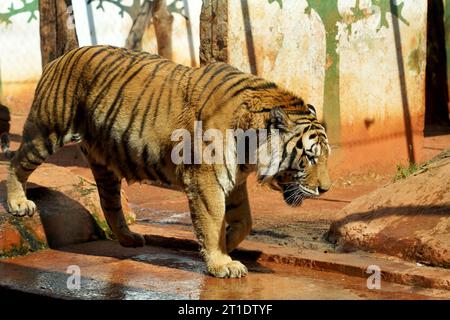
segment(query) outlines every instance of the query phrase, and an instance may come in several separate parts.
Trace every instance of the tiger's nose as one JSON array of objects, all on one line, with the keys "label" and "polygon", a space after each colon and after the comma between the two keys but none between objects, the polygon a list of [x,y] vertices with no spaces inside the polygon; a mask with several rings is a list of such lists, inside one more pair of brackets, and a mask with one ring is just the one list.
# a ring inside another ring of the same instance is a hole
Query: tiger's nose
[{"label": "tiger's nose", "polygon": [[319,188],[318,186],[319,193],[324,193],[328,191],[329,191],[330,187],[329,186],[323,187],[325,186],[320,186]]}]

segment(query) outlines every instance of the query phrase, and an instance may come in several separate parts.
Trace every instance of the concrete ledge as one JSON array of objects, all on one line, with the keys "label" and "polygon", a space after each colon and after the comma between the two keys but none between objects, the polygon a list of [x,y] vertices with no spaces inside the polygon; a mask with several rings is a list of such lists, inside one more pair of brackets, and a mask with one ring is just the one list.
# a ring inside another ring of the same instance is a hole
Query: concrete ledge
[{"label": "concrete ledge", "polygon": [[[400,284],[430,288],[450,290],[450,270],[441,268],[422,266],[391,257],[359,253],[324,253],[311,250],[299,250],[249,241],[244,241],[238,249],[231,255],[238,258],[252,259],[258,262],[267,262],[304,267],[321,271],[331,271],[353,276],[366,278],[370,275],[365,272],[370,265],[375,265],[381,268],[382,280]],[[133,231],[145,234],[147,244],[165,247],[193,250],[199,247],[192,232],[174,229],[170,227],[160,227],[140,224],[136,224],[131,227]]]}]

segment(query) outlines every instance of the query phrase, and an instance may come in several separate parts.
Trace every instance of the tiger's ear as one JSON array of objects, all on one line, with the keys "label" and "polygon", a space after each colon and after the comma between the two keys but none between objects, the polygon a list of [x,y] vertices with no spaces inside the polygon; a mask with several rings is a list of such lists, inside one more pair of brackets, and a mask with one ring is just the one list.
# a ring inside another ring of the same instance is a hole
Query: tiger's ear
[{"label": "tiger's ear", "polygon": [[277,129],[281,131],[288,131],[291,126],[292,122],[289,118],[285,111],[278,107],[274,108],[270,111],[269,125],[269,128],[273,129]]}]

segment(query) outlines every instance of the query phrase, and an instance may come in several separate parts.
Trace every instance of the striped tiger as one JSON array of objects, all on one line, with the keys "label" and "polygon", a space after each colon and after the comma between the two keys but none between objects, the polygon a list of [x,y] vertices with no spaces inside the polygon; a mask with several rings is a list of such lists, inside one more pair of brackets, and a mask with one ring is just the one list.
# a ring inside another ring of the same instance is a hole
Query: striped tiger
[{"label": "striped tiger", "polygon": [[204,129],[276,129],[281,132],[282,156],[277,172],[269,177],[259,177],[283,193],[285,201],[291,205],[299,205],[304,198],[315,196],[331,187],[326,167],[330,149],[324,127],[317,121],[315,109],[300,98],[275,84],[253,75],[242,72],[225,63],[214,63],[198,68],[190,68],[151,54],[107,46],[89,46],[73,50],[47,65],[36,88],[34,100],[24,127],[21,145],[12,157],[7,180],[7,200],[9,211],[16,216],[33,215],[37,206],[26,198],[25,187],[29,175],[52,154],[69,142],[77,142],[88,161],[97,185],[103,211],[108,223],[121,245],[127,247],[139,247],[145,244],[144,236],[130,231],[124,218],[120,198],[121,181],[124,177],[128,183],[149,180],[182,188],[187,194],[194,228],[209,274],[218,277],[241,277],[248,273],[242,262],[230,259],[229,253],[249,234],[252,222],[245,180],[251,172],[258,171],[258,164],[188,164],[175,165],[171,159],[171,151],[175,143],[171,138],[171,132],[182,127],[192,132],[194,121],[202,121]]}]

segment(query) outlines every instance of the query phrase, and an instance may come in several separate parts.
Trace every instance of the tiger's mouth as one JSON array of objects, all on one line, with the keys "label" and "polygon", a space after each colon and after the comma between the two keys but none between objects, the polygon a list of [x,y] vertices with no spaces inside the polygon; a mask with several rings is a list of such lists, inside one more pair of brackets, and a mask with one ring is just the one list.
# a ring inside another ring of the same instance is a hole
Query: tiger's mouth
[{"label": "tiger's mouth", "polygon": [[302,185],[299,183],[292,182],[294,183],[282,184],[281,187],[285,203],[293,207],[297,207],[302,204],[304,199],[311,198],[319,196],[319,192],[318,188],[312,189]]}]

